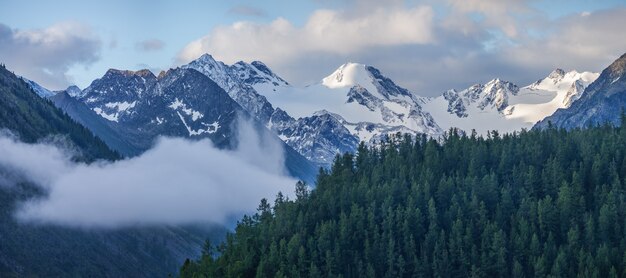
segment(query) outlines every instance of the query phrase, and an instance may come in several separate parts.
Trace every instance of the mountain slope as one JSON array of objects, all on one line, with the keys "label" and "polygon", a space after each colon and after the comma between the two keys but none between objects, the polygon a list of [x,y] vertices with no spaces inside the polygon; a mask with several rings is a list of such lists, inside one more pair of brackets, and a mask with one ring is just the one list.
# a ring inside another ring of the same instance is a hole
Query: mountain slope
[{"label": "mountain slope", "polygon": [[[196,69],[213,80],[254,117],[273,131],[292,148],[307,158],[321,166],[328,166],[337,153],[353,152],[360,141],[372,142],[380,139],[385,135],[402,130],[412,133],[423,132],[434,134],[440,133],[427,115],[423,115],[413,101],[410,92],[396,85],[389,79],[385,77],[375,68],[353,63],[344,65],[320,83],[304,88],[294,87],[274,73],[263,63],[256,61],[251,63],[239,62],[229,66],[217,60],[206,54],[182,67]],[[410,126],[399,129],[401,125]]]},{"label": "mountain slope", "polygon": [[[136,71],[110,70],[101,78],[93,81],[91,85],[79,93],[73,93],[85,106],[106,121],[105,126],[111,127],[115,132],[114,137],[118,137],[131,151],[125,155],[134,155],[136,150],[141,153],[151,147],[158,136],[182,137],[193,139],[209,138],[219,148],[235,148],[237,143],[237,118],[250,119],[249,113],[244,109],[212,79],[190,67],[184,67],[169,70],[156,76],[147,70]],[[285,144],[285,165],[291,175],[310,182],[314,180],[317,168],[303,157]],[[259,132],[267,133],[268,137],[275,137],[259,122],[256,127]],[[101,123],[97,121],[85,124],[97,133]],[[116,142],[106,141],[116,147]]]},{"label": "mountain slope", "polygon": [[[421,107],[415,100],[415,96],[407,90],[397,85],[374,67],[353,63],[349,63],[341,66],[334,72],[319,83],[302,88],[298,88],[287,86],[270,90],[259,86],[258,91],[266,96],[270,102],[284,110],[293,117],[298,118],[307,117],[321,111],[326,111],[339,115],[347,122],[355,124],[363,123],[378,124],[389,126],[403,126],[416,132],[432,135],[442,132],[428,114],[423,112]],[[368,141],[371,138],[363,137],[359,140]]]},{"label": "mountain slope", "polygon": [[285,125],[272,127],[288,144],[310,159],[322,165],[329,166],[337,153],[354,152],[359,142],[363,141],[369,144],[382,141],[385,136],[394,134],[398,132],[414,134],[426,134],[430,136],[438,136],[443,132],[430,115],[423,110],[415,95],[396,84],[374,67],[353,63],[346,63],[320,82],[300,89],[289,85],[261,83],[254,85],[255,90],[266,97],[274,105],[296,119],[289,121],[285,121]]},{"label": "mountain slope", "polygon": [[290,146],[306,157],[322,166],[329,166],[336,154],[346,152],[354,152],[360,140],[372,144],[396,133],[423,134],[437,138],[452,127],[468,132],[475,130],[483,136],[490,130],[505,132],[519,131],[524,128],[529,129],[536,123],[560,108],[568,107],[581,96],[584,90],[599,75],[594,73],[556,70],[546,77],[524,88],[497,78],[485,84],[477,84],[461,91],[450,90],[435,98],[421,97],[399,86],[374,67],[355,63],[346,63],[318,83],[303,87],[292,86],[270,70],[267,66],[259,62],[248,63],[243,62],[227,65],[206,54],[183,67],[196,69],[212,79],[245,109],[277,134]]},{"label": "mountain slope", "polygon": [[626,105],[626,54],[624,54],[605,69],[595,81],[586,88],[583,95],[577,100],[573,102],[569,108],[556,111],[552,116],[546,118],[535,126],[538,128],[544,128],[551,124],[557,127],[568,129],[606,123],[617,125],[621,124],[620,120],[620,116]]},{"label": "mountain slope", "polygon": [[484,135],[491,130],[496,130],[500,132],[508,132],[519,131],[523,128],[530,129],[535,123],[552,114],[558,109],[568,107],[575,100],[581,96],[585,87],[597,78],[598,74],[586,72],[580,73],[575,71],[565,72],[559,68],[546,77],[530,85],[520,88],[516,85],[496,78],[485,84],[476,84],[462,91],[450,90],[435,98],[427,98],[423,99],[425,110],[429,112],[440,126],[446,130],[453,127],[469,132],[474,129],[480,134]]},{"label": "mountain slope", "polygon": [[142,150],[132,145],[124,139],[126,137],[121,134],[127,134],[132,133],[132,131],[126,130],[122,130],[112,127],[109,121],[103,118],[91,110],[82,102],[70,96],[67,89],[66,91],[59,92],[47,98],[53,102],[55,106],[62,110],[77,122],[86,127],[103,141],[112,149],[125,156],[134,156],[140,154]]},{"label": "mountain slope", "polygon": [[82,151],[83,159],[92,160],[98,158],[115,159],[120,156],[111,150],[98,138],[93,135],[89,130],[78,124],[51,103],[37,95],[28,84],[3,67],[0,67],[0,128],[8,129],[25,142],[32,143],[57,135],[65,136]]},{"label": "mountain slope", "polygon": [[[175,273],[179,264],[187,257],[199,255],[203,243],[206,238],[219,239],[226,233],[222,227],[174,227],[160,226],[111,230],[89,230],[50,225],[37,225],[18,222],[14,216],[15,209],[24,201],[45,196],[45,190],[24,180],[20,180],[18,175],[0,165],[0,277],[163,277],[170,273]],[[64,136],[80,151],[77,159],[91,161],[99,159],[116,159],[120,156],[111,150],[88,130],[75,122],[49,101],[38,96],[25,81],[1,67],[0,72],[0,128],[9,130],[22,141],[30,143],[38,142],[56,136]]]}]

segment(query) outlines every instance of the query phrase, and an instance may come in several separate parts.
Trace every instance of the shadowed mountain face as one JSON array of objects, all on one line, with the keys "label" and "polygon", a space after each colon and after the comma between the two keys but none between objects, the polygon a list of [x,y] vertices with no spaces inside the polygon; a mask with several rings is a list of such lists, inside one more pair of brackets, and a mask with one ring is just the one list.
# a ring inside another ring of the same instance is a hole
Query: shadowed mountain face
[{"label": "shadowed mountain face", "polygon": [[619,125],[621,112],[626,108],[626,54],[624,54],[603,71],[597,79],[587,87],[580,99],[574,101],[568,109],[561,109],[557,111],[551,116],[546,118],[535,126],[538,128],[546,128],[550,123],[555,126],[568,129],[600,124],[607,123],[615,125]]},{"label": "shadowed mountain face", "polygon": [[[101,78],[94,81],[84,91],[62,92],[49,98],[58,106],[101,138],[112,148],[126,156],[135,156],[152,147],[157,137],[162,136],[188,138],[194,140],[208,138],[219,148],[234,148],[237,144],[237,122],[239,118],[255,121],[256,130],[281,142],[277,137],[256,120],[227,93],[210,78],[191,68],[177,68],[162,73],[157,77],[147,70],[135,71],[110,70]],[[315,166],[287,145],[283,144],[287,169],[290,175],[309,182],[313,181],[317,170]]]},{"label": "shadowed mountain face", "polygon": [[6,129],[18,136],[21,141],[32,143],[60,135],[66,137],[70,143],[76,146],[81,152],[80,159],[89,161],[98,158],[115,159],[120,156],[108,148],[101,140],[96,137],[87,129],[77,123],[48,101],[37,95],[28,84],[5,68],[0,66],[0,129]]}]

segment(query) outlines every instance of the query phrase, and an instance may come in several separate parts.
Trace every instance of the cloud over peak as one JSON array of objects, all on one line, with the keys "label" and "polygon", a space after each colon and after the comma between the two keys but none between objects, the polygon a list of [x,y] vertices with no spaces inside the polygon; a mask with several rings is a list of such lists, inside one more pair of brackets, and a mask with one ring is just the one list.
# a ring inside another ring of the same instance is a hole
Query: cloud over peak
[{"label": "cloud over peak", "polygon": [[47,196],[23,202],[16,214],[18,219],[28,223],[43,224],[49,223],[79,227],[114,228],[141,225],[211,223],[229,224],[233,218],[238,219],[242,214],[253,213],[261,198],[273,199],[279,191],[291,196],[296,180],[285,175],[283,150],[280,142],[274,137],[258,134],[251,123],[240,119],[238,123],[238,144],[236,150],[222,150],[217,148],[207,139],[196,141],[180,138],[161,138],[154,147],[137,157],[114,162],[105,162],[88,164],[72,162],[68,153],[51,144],[27,144],[0,133],[0,182],[8,182],[7,177],[25,178],[48,191]]}]

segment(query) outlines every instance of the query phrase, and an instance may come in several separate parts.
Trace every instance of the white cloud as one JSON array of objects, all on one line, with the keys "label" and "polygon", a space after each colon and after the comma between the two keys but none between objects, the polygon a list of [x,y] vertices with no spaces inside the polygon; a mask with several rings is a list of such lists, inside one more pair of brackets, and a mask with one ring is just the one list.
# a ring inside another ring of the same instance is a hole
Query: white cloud
[{"label": "white cloud", "polygon": [[72,66],[78,65],[89,66],[98,60],[101,47],[101,42],[93,33],[90,28],[75,22],[66,22],[53,25],[43,29],[15,30],[0,23],[0,60],[17,73],[37,82],[51,89],[61,89],[72,83],[71,77],[66,74]]},{"label": "white cloud", "polygon": [[269,63],[279,63],[287,61],[297,56],[313,53],[346,54],[360,51],[369,47],[414,44],[427,44],[433,42],[432,25],[434,13],[430,7],[421,6],[408,9],[378,9],[361,14],[351,14],[330,10],[317,10],[308,19],[304,26],[298,28],[284,18],[278,18],[268,24],[260,24],[249,22],[238,22],[228,26],[217,27],[209,34],[188,44],[178,55],[178,61],[182,63],[191,61],[204,53],[210,53],[220,59],[230,63],[240,60],[262,60]]},{"label": "white cloud", "polygon": [[626,42],[623,38],[621,26],[626,26],[626,9],[617,7],[602,11],[583,12],[579,11],[565,17],[551,18],[547,12],[536,9],[529,0],[500,1],[496,0],[452,0],[442,1],[426,0],[422,2],[433,6],[412,6],[405,1],[346,1],[345,9],[336,11],[320,10],[313,12],[302,26],[296,26],[286,19],[278,18],[268,24],[244,22],[215,28],[207,35],[188,44],[177,56],[178,63],[188,62],[204,53],[210,53],[215,57],[226,62],[261,60],[292,84],[305,85],[316,82],[333,71],[338,66],[349,61],[373,65],[402,86],[424,96],[434,96],[450,88],[464,89],[478,82],[486,82],[496,77],[508,80],[523,86],[543,77],[557,67],[582,71],[599,71],[626,51]]},{"label": "white cloud", "polygon": [[623,30],[626,25],[626,8],[620,8],[611,10],[597,11],[592,13],[574,14],[557,20],[550,26],[545,28],[547,34],[540,38],[528,40],[516,46],[507,48],[502,50],[502,59],[509,58],[512,64],[530,69],[550,67],[561,67],[573,69],[600,71],[626,51],[626,40],[623,35]]},{"label": "white cloud", "polygon": [[473,13],[480,14],[483,18],[481,20],[485,27],[498,29],[508,36],[513,38],[518,36],[519,28],[517,18],[520,14],[528,13],[532,10],[527,6],[528,0],[509,0],[505,1],[499,0],[448,0],[451,10],[451,18],[465,17]]},{"label": "white cloud", "polygon": [[224,223],[244,213],[253,213],[261,198],[273,198],[279,190],[290,196],[295,184],[294,180],[284,175],[283,151],[280,143],[256,134],[249,123],[240,125],[240,147],[235,151],[218,150],[208,140],[190,141],[184,139],[162,138],[155,147],[138,157],[111,163],[102,162],[89,165],[70,162],[68,154],[52,145],[20,143],[9,137],[0,136],[0,167],[13,173],[18,173],[50,191],[47,197],[26,202],[17,213],[18,218],[26,222],[59,224],[72,226],[113,228],[131,225],[153,224]]}]

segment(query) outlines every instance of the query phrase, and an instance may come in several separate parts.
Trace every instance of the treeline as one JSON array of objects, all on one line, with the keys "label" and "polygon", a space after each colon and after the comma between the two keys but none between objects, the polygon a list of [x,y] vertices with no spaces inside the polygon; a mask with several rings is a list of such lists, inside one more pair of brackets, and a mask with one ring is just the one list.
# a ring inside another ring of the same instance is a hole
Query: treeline
[{"label": "treeline", "polygon": [[407,136],[387,141],[379,149],[360,146],[356,155],[346,154],[336,159],[331,171],[320,171],[316,188],[310,191],[302,183],[296,186],[296,200],[290,200],[279,194],[273,204],[262,199],[257,214],[243,217],[232,234],[219,247],[206,246],[204,254],[198,261],[187,261],[181,269],[181,277],[516,277],[626,277],[626,128],[606,126],[568,131],[550,128],[503,135],[493,132],[486,138],[452,132],[440,142],[422,137],[415,140]]}]

